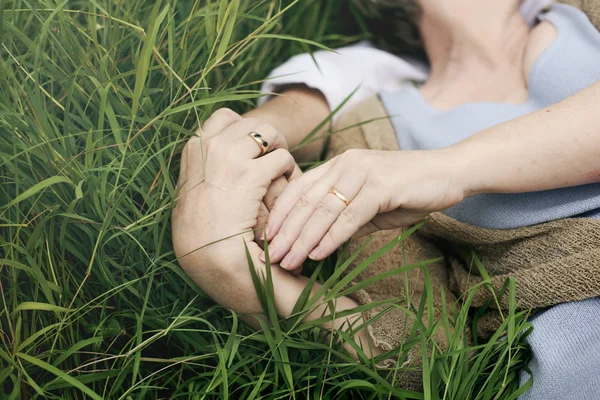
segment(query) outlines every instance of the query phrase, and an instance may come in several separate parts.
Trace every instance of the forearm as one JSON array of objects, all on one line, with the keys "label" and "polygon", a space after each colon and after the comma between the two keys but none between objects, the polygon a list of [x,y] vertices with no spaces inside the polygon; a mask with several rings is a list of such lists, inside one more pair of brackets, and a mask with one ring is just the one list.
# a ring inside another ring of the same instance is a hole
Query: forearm
[{"label": "forearm", "polygon": [[[241,243],[232,243],[222,247],[204,260],[204,268],[195,268],[196,271],[203,271],[197,276],[192,278],[216,301],[223,306],[233,310],[244,316],[243,320],[255,328],[259,327],[255,318],[260,317],[264,314],[254,287],[246,256]],[[307,278],[302,276],[295,277],[274,263],[271,267],[276,308],[279,316],[286,319],[291,316],[297,301],[309,282]],[[359,305],[348,297],[341,297],[328,304],[319,299],[314,308],[305,316],[304,321],[308,322],[325,316],[353,309]],[[361,313],[354,313],[345,317],[334,319],[323,325],[328,329],[348,329],[350,325],[355,329],[363,324]],[[366,329],[362,329],[355,334],[355,339],[363,347],[365,352],[373,356],[381,353],[373,347],[368,337]],[[253,241],[248,248],[259,276],[266,276],[266,266],[258,257],[260,249]],[[316,282],[312,289],[313,297],[321,286]],[[212,274],[206,274],[207,270],[213,270]],[[348,351],[352,349],[347,345]]]},{"label": "forearm", "polygon": [[[290,149],[295,149],[303,139],[328,116],[330,112],[329,107],[324,97],[319,91],[311,89],[305,86],[295,86],[289,88],[263,105],[247,113],[244,117],[256,118],[262,122],[270,124],[278,130],[285,136]],[[319,139],[292,152],[297,162],[312,161],[316,160],[323,149],[324,139]],[[319,132],[318,138],[325,132]]]},{"label": "forearm", "polygon": [[482,193],[512,193],[538,191],[600,182],[600,82],[563,101],[533,113],[486,130],[447,149],[446,153],[460,166],[458,174],[462,176],[467,195]]}]

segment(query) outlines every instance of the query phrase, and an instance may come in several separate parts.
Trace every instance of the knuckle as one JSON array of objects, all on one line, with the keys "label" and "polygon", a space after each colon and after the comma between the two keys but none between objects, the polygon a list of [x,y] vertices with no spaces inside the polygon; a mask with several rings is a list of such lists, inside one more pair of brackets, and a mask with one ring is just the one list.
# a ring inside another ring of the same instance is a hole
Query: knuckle
[{"label": "knuckle", "polygon": [[306,240],[304,236],[300,235],[292,247],[292,251],[297,253],[301,253],[303,254],[308,252],[309,248]]},{"label": "knuckle", "polygon": [[226,121],[237,121],[240,117],[241,116],[229,108],[224,107],[217,110],[213,113],[211,117]]},{"label": "knuckle", "polygon": [[187,155],[185,156],[191,157],[195,155],[196,153],[200,151],[201,147],[201,139],[198,137],[193,137],[188,140],[183,149],[183,152]]},{"label": "knuckle", "polygon": [[284,149],[277,149],[278,153],[281,158],[282,164],[287,165],[289,165],[296,162],[292,154],[288,151]]},{"label": "knuckle", "polygon": [[290,233],[285,226],[282,226],[278,232],[277,235],[283,243],[290,243],[291,239],[290,241],[291,236]]},{"label": "knuckle", "polygon": [[231,124],[241,119],[241,116],[232,110],[228,108],[220,108],[213,113],[204,123],[202,126],[202,129],[205,130],[210,127],[211,123],[215,122],[219,122],[221,124],[227,124],[225,125]]},{"label": "knuckle", "polygon": [[359,149],[350,149],[348,150],[342,154],[342,157],[348,159],[356,159],[360,157],[361,150]]},{"label": "knuckle", "polygon": [[343,153],[340,157],[343,162],[355,167],[359,165],[364,165],[369,158],[365,156],[364,150],[360,149],[351,149]]},{"label": "knuckle", "polygon": [[322,240],[321,242],[321,246],[325,247],[330,246],[335,246],[335,247],[339,246],[342,242],[339,238],[337,233],[333,230],[329,230],[325,235]]},{"label": "knuckle", "polygon": [[295,205],[295,206],[299,208],[303,208],[308,207],[311,203],[306,193],[302,193],[298,199]]},{"label": "knuckle", "polygon": [[357,220],[355,211],[350,207],[346,207],[340,216],[342,219],[342,221],[348,224],[353,225],[355,224]]},{"label": "knuckle", "polygon": [[323,217],[330,216],[333,212],[331,208],[327,203],[321,202],[316,206],[315,213],[317,217]]},{"label": "knuckle", "polygon": [[272,142],[276,142],[278,145],[278,147],[287,150],[288,148],[287,141],[284,135],[276,129],[276,128],[269,124],[262,124],[255,129],[266,137]]},{"label": "knuckle", "polygon": [[255,129],[257,132],[263,135],[275,134],[276,130],[272,125],[268,124],[260,123]]}]

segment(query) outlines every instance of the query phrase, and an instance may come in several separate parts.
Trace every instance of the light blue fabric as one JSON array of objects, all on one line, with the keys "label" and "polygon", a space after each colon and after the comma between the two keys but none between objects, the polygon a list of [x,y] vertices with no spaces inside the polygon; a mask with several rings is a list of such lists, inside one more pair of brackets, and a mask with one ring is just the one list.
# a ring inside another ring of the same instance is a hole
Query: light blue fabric
[{"label": "light blue fabric", "polygon": [[[557,305],[537,316],[531,320],[534,330],[527,339],[533,351],[533,359],[529,364],[533,377],[533,387],[518,399],[521,400],[600,400],[600,298],[595,298],[579,302],[574,302]],[[529,378],[528,373],[522,372],[521,377],[521,384],[525,383]]]},{"label": "light blue fabric", "polygon": [[[399,92],[380,94],[392,121],[402,150],[426,150],[447,147],[489,127],[527,114],[562,100],[600,80],[600,34],[581,11],[565,5],[556,5],[540,19],[549,21],[557,28],[558,34],[556,39],[534,64],[529,81],[529,98],[525,103],[517,105],[490,103],[472,103],[459,106],[447,111],[439,111],[430,106],[415,87],[409,86]],[[531,319],[535,331],[527,338],[535,357],[528,365],[533,375],[533,387],[519,400],[600,400],[600,297],[584,301],[562,304],[551,308]],[[501,229],[515,228],[570,217],[600,217],[600,183],[578,187],[526,194],[494,194],[475,196],[446,211],[447,215],[470,224],[488,228]],[[523,371],[520,382],[525,383],[530,376]]]},{"label": "light blue fabric", "polygon": [[[557,28],[558,34],[555,40],[536,61],[532,68],[529,83],[529,98],[525,103],[516,105],[496,103],[472,103],[464,104],[447,111],[440,111],[430,106],[415,87],[409,85],[398,92],[382,93],[381,97],[396,131],[400,148],[404,150],[426,150],[447,147],[485,129],[530,113],[555,103],[572,95],[600,80],[600,34],[581,10],[566,5],[555,5],[551,11],[541,17],[550,22]],[[540,192],[516,194],[486,194],[472,197],[445,211],[447,215],[466,223],[492,229],[506,229],[537,224],[558,219],[577,216],[600,217],[600,183]]]}]

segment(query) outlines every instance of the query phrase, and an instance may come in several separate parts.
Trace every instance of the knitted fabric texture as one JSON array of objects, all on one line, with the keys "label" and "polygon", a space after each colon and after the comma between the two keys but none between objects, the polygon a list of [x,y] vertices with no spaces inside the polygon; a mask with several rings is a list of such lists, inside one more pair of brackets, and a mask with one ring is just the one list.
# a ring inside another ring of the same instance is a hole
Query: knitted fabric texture
[{"label": "knitted fabric texture", "polygon": [[[447,305],[456,300],[451,293],[460,298],[483,280],[473,262],[473,251],[480,259],[491,279],[491,284],[498,294],[509,277],[516,279],[516,300],[521,309],[543,308],[565,302],[600,296],[600,220],[587,218],[559,220],[534,226],[508,230],[486,229],[462,223],[440,213],[430,215],[426,224],[397,247],[380,258],[357,277],[356,281],[362,281],[410,264],[442,257],[447,261],[433,263],[427,267],[433,283],[435,313],[439,316],[442,300],[439,288],[445,287]],[[350,149],[399,150],[394,130],[378,97],[372,97],[348,112],[340,120],[336,130],[340,132],[332,137],[329,148],[331,157]],[[362,305],[391,298],[406,298],[417,306],[424,289],[423,273],[418,268],[407,273],[385,278],[354,294],[353,298]],[[398,309],[392,309],[370,325],[370,333],[376,345],[387,351],[404,343],[414,320],[408,314]],[[501,322],[500,313],[492,308],[479,320],[478,331],[480,337],[486,338],[493,334]],[[364,259],[388,242],[404,232],[400,229],[377,233],[362,253]],[[488,303],[491,298],[489,289],[481,288],[474,297],[473,306],[478,307]],[[352,241],[349,249],[350,255],[365,243],[365,239]],[[499,307],[504,310],[508,308],[508,298],[501,297]],[[445,346],[444,337],[439,335],[433,339],[441,346]],[[411,364],[411,359],[402,361]],[[354,265],[361,262],[359,257]],[[404,290],[409,286],[409,294]]]},{"label": "knitted fabric texture", "polygon": [[[369,333],[374,345],[386,351],[397,348],[409,339],[415,321],[413,314],[405,311],[414,305],[418,306],[424,290],[424,277],[422,269],[416,268],[409,271],[380,279],[365,289],[353,293],[349,296],[362,305],[385,300],[397,299],[391,309],[388,304],[373,309],[365,315],[369,319],[382,312],[368,328]],[[331,137],[328,150],[329,159],[351,149],[399,150],[394,131],[384,108],[378,97],[373,97],[351,109],[342,116],[334,129],[339,132]],[[384,254],[355,278],[353,284],[373,278],[390,271],[422,261],[439,259],[444,256],[431,242],[416,234],[412,234],[396,247]],[[403,367],[401,387],[419,391],[422,387],[422,373],[421,369],[422,351],[419,344],[413,346],[405,359],[389,359],[380,363],[378,367],[388,367],[397,362]],[[404,233],[403,229],[376,232],[372,238],[363,238],[351,241],[347,249],[347,254],[355,254],[369,239],[371,240],[356,259],[352,266],[358,265],[373,253]],[[440,320],[442,299],[439,288],[448,287],[449,277],[449,270],[444,262],[429,263],[427,268],[433,285],[434,309],[435,321]],[[438,346],[443,349],[447,346],[443,329],[437,329],[433,338]],[[450,291],[445,290],[446,304],[452,305],[457,301]],[[427,315],[429,311],[426,307],[422,323],[427,327]]]}]

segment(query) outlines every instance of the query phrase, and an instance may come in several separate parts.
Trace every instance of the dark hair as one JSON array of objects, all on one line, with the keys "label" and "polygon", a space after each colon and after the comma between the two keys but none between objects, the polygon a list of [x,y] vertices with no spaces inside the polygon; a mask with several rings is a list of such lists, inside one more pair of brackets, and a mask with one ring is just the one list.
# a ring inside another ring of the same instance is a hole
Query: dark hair
[{"label": "dark hair", "polygon": [[418,22],[421,12],[416,0],[352,0],[356,6],[363,15],[369,31],[374,35],[375,44],[379,47],[387,51],[400,55],[409,55],[423,60],[427,59],[419,29]]}]

